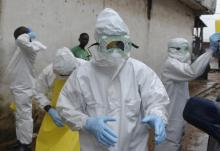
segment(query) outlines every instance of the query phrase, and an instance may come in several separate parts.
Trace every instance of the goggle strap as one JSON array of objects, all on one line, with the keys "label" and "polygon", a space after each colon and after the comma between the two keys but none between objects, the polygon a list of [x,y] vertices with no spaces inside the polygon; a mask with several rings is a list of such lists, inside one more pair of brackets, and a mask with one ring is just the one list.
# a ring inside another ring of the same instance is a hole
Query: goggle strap
[{"label": "goggle strap", "polygon": [[[88,47],[88,49],[92,47],[93,46],[99,45],[99,43],[97,42],[93,44]],[[131,43],[132,46],[137,49],[139,48],[139,46],[133,43]]]},{"label": "goggle strap", "polygon": [[132,46],[137,49],[139,48],[139,46],[133,43],[131,43]]},{"label": "goggle strap", "polygon": [[93,44],[88,47],[88,49],[92,47],[93,46],[99,45],[99,43],[97,42]]}]

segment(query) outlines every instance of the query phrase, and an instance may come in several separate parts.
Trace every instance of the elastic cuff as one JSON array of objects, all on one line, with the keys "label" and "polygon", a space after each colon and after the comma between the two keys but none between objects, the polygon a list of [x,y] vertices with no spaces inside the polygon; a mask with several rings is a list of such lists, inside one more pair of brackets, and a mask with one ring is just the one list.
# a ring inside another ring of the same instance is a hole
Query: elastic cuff
[{"label": "elastic cuff", "polygon": [[82,130],[86,130],[85,125],[86,125],[86,121],[87,121],[89,117],[87,116],[86,116],[82,118],[82,123],[81,128]]},{"label": "elastic cuff", "polygon": [[145,116],[154,115],[160,117],[163,121],[166,126],[168,122],[167,115],[167,113],[157,112],[153,112],[151,113],[145,114]]},{"label": "elastic cuff", "polygon": [[44,109],[47,113],[51,107],[51,105],[46,105],[44,108]]}]

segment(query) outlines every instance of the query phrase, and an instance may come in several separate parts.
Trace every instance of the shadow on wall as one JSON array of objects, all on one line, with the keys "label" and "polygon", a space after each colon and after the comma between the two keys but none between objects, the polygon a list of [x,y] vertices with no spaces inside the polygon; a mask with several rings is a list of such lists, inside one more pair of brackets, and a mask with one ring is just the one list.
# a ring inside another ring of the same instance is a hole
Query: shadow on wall
[{"label": "shadow on wall", "polygon": [[0,19],[1,21],[1,17],[2,7],[2,0],[0,0]]}]

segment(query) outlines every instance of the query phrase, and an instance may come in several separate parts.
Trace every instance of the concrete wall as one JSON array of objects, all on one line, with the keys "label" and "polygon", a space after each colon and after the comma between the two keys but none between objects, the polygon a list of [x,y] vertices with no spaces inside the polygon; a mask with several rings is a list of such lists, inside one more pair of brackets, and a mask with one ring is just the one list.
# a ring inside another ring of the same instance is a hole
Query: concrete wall
[{"label": "concrete wall", "polygon": [[192,10],[187,7],[177,0],[153,0],[152,14],[150,22],[147,18],[147,0],[0,0],[0,70],[2,71],[7,65],[13,53],[13,49],[15,48],[13,36],[13,32],[15,28],[21,25],[32,27],[32,29],[36,31],[39,39],[48,46],[48,50],[39,54],[36,64],[36,68],[37,74],[48,64],[50,63],[55,54],[57,48],[64,46],[72,47],[78,44],[78,35],[82,32],[88,32],[91,38],[90,44],[94,42],[93,33],[97,14],[105,7],[111,7],[118,11],[129,27],[133,41],[140,46],[140,49],[135,50],[132,52],[132,56],[144,62],[154,69],[158,73],[166,57],[166,48],[167,42],[170,38],[179,37],[184,37],[191,41],[192,37],[192,30],[194,18]]}]

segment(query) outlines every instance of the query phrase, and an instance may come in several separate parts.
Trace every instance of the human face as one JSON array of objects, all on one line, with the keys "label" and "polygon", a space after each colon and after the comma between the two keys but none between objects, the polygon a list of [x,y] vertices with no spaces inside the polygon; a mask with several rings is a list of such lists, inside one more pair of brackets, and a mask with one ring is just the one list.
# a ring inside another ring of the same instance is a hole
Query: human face
[{"label": "human face", "polygon": [[80,44],[80,46],[84,47],[88,44],[89,40],[89,36],[85,34],[85,35],[80,36],[79,40]]}]

